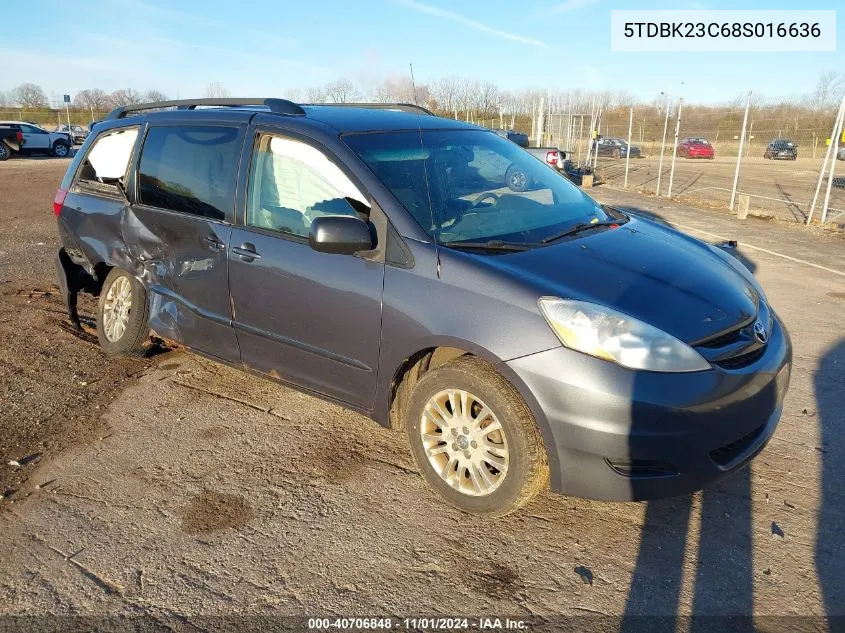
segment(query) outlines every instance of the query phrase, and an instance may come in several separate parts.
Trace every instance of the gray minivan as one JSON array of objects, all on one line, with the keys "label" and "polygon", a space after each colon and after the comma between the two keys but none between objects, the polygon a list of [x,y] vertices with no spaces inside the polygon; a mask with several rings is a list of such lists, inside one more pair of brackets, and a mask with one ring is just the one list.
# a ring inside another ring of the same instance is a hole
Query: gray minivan
[{"label": "gray minivan", "polygon": [[[423,477],[440,496],[467,512],[499,516],[520,507],[547,485],[557,492],[600,499],[635,500],[689,493],[742,467],[763,448],[776,429],[789,381],[790,339],[751,272],[732,255],[630,211],[602,206],[518,146],[492,132],[406,105],[300,105],[280,99],[216,99],[154,103],[117,109],[97,125],[70,165],[53,204],[63,245],[57,256],[60,284],[72,321],[79,327],[75,298],[80,291],[99,295],[98,338],[107,355],[142,354],[150,333],[180,342],[197,353],[334,401],[406,434]],[[516,191],[507,186],[514,169],[525,174],[531,186]]]}]

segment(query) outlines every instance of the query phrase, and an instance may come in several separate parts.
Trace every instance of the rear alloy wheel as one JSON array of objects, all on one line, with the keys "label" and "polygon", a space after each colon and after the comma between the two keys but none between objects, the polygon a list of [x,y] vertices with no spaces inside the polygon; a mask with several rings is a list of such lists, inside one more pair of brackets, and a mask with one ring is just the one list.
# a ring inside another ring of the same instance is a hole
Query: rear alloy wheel
[{"label": "rear alloy wheel", "polygon": [[57,157],[62,158],[67,157],[70,152],[70,146],[67,142],[63,141],[56,141],[52,148],[52,154]]},{"label": "rear alloy wheel", "polygon": [[137,356],[142,354],[149,334],[147,299],[146,290],[141,282],[127,272],[115,267],[107,276],[100,293],[97,326],[98,339],[103,350],[108,356]]},{"label": "rear alloy wheel", "polygon": [[4,161],[10,158],[11,152],[9,148],[4,141],[0,141],[0,161]]},{"label": "rear alloy wheel", "polygon": [[548,464],[542,438],[533,417],[519,393],[486,362],[476,357],[464,356],[427,372],[416,385],[408,403],[406,425],[413,455],[428,485],[443,498],[465,512],[489,516],[501,516],[517,510],[537,494],[548,482]]}]

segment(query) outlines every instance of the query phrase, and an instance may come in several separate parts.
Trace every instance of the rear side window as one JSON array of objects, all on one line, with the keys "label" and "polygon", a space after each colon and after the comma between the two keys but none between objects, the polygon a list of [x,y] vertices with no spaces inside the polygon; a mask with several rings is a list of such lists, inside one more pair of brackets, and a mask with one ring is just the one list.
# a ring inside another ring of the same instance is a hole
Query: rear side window
[{"label": "rear side window", "polygon": [[91,146],[80,167],[77,177],[77,182],[85,184],[92,184],[101,187],[110,187],[117,193],[117,183],[125,178],[131,156],[139,131],[137,127],[112,130],[99,136]]},{"label": "rear side window", "polygon": [[139,203],[146,205],[221,220],[230,215],[233,205],[237,168],[240,151],[240,130],[235,128],[212,126],[174,126],[170,127],[151,127],[146,136],[138,169]]}]

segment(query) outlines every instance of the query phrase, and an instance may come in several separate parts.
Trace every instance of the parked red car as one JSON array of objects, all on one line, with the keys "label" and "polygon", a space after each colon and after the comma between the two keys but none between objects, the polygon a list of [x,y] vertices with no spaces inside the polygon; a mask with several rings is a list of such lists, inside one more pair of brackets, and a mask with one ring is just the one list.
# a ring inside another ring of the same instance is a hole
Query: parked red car
[{"label": "parked red car", "polygon": [[700,158],[713,159],[715,156],[715,152],[712,146],[708,140],[702,137],[689,137],[682,140],[677,147],[677,155],[682,157],[691,158]]}]

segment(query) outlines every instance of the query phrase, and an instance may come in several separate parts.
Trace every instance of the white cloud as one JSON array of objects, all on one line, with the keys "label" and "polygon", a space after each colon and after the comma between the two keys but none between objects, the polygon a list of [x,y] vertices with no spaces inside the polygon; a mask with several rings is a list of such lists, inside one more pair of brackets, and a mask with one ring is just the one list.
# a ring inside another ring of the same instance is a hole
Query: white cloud
[{"label": "white cloud", "polygon": [[538,17],[547,17],[572,11],[586,7],[596,3],[600,0],[565,0],[565,1],[539,13],[538,12]]},{"label": "white cloud", "polygon": [[421,3],[414,0],[395,0],[396,3],[416,11],[462,24],[476,30],[504,39],[543,48],[549,48],[545,42],[500,30],[458,14],[430,5]]}]

